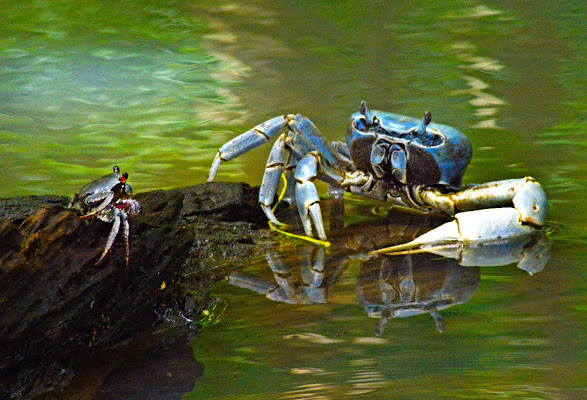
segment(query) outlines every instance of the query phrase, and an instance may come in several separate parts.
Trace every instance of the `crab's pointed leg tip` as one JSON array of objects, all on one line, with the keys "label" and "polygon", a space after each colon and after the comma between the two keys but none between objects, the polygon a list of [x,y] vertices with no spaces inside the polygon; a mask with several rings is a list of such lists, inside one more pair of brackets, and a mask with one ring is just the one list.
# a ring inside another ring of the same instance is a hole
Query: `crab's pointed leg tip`
[{"label": "crab's pointed leg tip", "polygon": [[109,250],[105,250],[100,258],[95,264],[96,265],[97,265],[101,264],[103,260],[104,260],[106,256],[109,252]]}]

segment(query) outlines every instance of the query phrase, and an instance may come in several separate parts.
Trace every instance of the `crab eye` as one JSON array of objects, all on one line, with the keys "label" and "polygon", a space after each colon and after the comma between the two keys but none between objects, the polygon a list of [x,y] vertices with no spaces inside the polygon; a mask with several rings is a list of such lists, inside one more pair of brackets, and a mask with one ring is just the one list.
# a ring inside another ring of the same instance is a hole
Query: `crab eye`
[{"label": "crab eye", "polygon": [[360,131],[366,131],[368,128],[366,122],[364,118],[356,118],[354,124],[355,128]]}]

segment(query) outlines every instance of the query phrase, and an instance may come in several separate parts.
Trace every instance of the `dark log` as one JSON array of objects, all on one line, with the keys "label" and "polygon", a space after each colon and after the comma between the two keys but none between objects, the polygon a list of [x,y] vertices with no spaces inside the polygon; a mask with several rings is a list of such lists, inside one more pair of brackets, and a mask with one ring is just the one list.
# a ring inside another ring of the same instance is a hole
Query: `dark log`
[{"label": "dark log", "polygon": [[139,332],[150,331],[163,323],[196,335],[201,312],[208,306],[210,288],[230,270],[243,265],[248,258],[258,254],[260,246],[267,242],[267,231],[258,229],[265,226],[265,219],[257,203],[257,190],[244,184],[213,183],[174,190],[141,193],[134,196],[143,205],[143,212],[131,221],[130,264],[126,269],[122,237],[117,239],[113,249],[100,265],[95,265],[103,250],[111,225],[93,218],[81,220],[75,212],[66,209],[69,199],[55,196],[0,199],[0,398],[33,398],[65,385],[72,376],[71,366],[81,358],[120,346]]}]

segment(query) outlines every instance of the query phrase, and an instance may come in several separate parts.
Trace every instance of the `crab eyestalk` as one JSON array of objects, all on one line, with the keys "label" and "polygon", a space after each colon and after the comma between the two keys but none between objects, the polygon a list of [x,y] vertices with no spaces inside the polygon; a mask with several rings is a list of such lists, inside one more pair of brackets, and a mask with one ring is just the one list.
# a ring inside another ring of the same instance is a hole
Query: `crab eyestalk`
[{"label": "crab eyestalk", "polygon": [[431,123],[432,117],[431,113],[428,111],[426,111],[422,121],[420,125],[418,126],[417,131],[418,135],[423,135],[426,131],[427,126]]},{"label": "crab eyestalk", "polygon": [[374,123],[374,116],[368,108],[365,101],[361,101],[359,112],[365,117],[367,123],[370,124]]}]

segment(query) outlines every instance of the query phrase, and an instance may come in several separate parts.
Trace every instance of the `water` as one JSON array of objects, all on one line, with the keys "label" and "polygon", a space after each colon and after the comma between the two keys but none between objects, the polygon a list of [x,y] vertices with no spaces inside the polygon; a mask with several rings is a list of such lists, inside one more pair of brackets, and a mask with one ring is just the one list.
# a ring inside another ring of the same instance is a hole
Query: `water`
[{"label": "water", "polygon": [[[441,398],[572,399],[585,397],[585,286],[583,277],[587,220],[583,202],[586,172],[585,7],[582,1],[546,2],[465,1],[389,2],[229,1],[176,2],[128,1],[115,7],[93,0],[74,5],[67,1],[46,0],[15,4],[3,0],[0,52],[0,197],[36,194],[73,194],[84,182],[108,172],[115,163],[128,172],[135,192],[203,183],[217,148],[230,138],[271,117],[296,111],[310,117],[330,141],[343,138],[348,118],[364,99],[373,108],[418,117],[430,109],[434,121],[453,126],[468,135],[475,151],[464,181],[468,183],[532,176],[542,183],[548,196],[552,246],[546,267],[532,276],[513,265],[477,269],[477,287],[467,301],[441,311],[446,331],[440,334],[429,314],[388,320],[380,337],[375,335],[376,319],[369,318],[357,296],[357,286],[363,275],[357,261],[350,263],[329,289],[327,304],[286,304],[226,283],[218,286],[214,295],[230,303],[218,323],[205,329],[193,347],[195,359],[204,364],[205,372],[185,398]],[[221,166],[217,179],[259,184],[269,145]],[[374,204],[354,197],[347,204],[346,224],[383,222],[369,213]],[[244,270],[268,278],[273,277],[264,258]],[[284,239],[284,259],[293,266],[292,242]],[[341,249],[333,246],[328,261]]]}]

